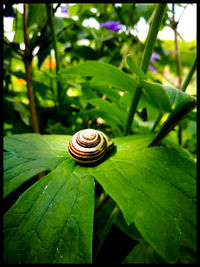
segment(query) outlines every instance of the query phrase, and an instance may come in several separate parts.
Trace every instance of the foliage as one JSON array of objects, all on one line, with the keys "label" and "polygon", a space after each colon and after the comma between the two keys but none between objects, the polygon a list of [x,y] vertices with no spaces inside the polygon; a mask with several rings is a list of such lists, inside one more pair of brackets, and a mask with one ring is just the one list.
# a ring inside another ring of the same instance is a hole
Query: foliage
[{"label": "foliage", "polygon": [[[196,263],[196,160],[196,102],[195,79],[191,80],[195,67],[193,61],[196,55],[196,45],[194,41],[187,46],[180,44],[182,75],[190,84],[185,91],[177,89],[177,69],[173,42],[156,39],[158,30],[167,26],[171,20],[170,8],[157,4],[94,4],[62,4],[63,17],[51,17],[60,4],[52,6],[47,4],[29,4],[27,26],[29,32],[34,94],[37,115],[41,134],[32,133],[32,117],[27,96],[27,76],[26,62],[20,54],[24,52],[20,45],[24,42],[23,15],[14,5],[4,4],[4,16],[14,16],[13,22],[14,40],[10,43],[4,33],[4,104],[4,198],[6,205],[4,217],[4,263],[91,263],[101,261],[99,251],[108,231],[106,221],[114,223],[119,232],[130,239],[132,245],[119,260],[120,263]],[[104,131],[114,142],[114,149],[103,162],[96,166],[85,167],[77,164],[70,157],[67,151],[68,143],[73,133],[84,128],[93,128]],[[130,31],[136,27],[141,16],[151,25],[147,42],[143,43]],[[87,26],[88,19],[95,19],[102,26],[98,29]],[[157,22],[159,8],[163,8],[163,20]],[[181,124],[182,146],[177,141]],[[104,204],[97,212],[98,203]],[[108,195],[110,201],[103,203]],[[130,126],[126,121],[130,117]],[[41,172],[44,177],[38,179]],[[56,54],[52,53],[56,46]],[[150,72],[153,65],[154,73]]]}]

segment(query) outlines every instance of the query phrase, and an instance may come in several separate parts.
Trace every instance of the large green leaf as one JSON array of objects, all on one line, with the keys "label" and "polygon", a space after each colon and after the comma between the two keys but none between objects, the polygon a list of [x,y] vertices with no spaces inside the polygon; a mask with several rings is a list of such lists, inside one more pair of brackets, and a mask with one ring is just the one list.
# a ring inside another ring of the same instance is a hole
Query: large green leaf
[{"label": "large green leaf", "polygon": [[195,242],[196,235],[195,231],[196,215],[195,203],[196,193],[196,174],[195,163],[181,156],[180,154],[163,147],[146,148],[149,138],[136,137],[119,138],[114,141],[118,143],[117,150],[115,155],[96,167],[88,170],[98,181],[109,195],[117,202],[123,213],[128,224],[134,221],[137,228],[140,232],[145,240],[168,262],[176,262],[178,254],[180,243],[183,243],[195,251]]},{"label": "large green leaf", "polygon": [[75,164],[68,159],[63,161],[57,168],[36,183],[20,197],[5,215],[4,220],[4,263],[38,263],[91,263],[92,259],[92,243],[93,223],[94,201],[94,182],[92,177],[87,175],[81,178],[74,174]]},{"label": "large green leaf", "polygon": [[[152,135],[135,135],[114,139],[116,148],[107,160],[94,167],[84,167],[76,164],[70,158],[66,170],[67,177],[71,172],[73,176],[83,178],[88,175],[94,177],[117,204],[120,208],[128,225],[134,222],[136,227],[146,242],[151,245],[160,256],[166,261],[170,263],[175,263],[178,258],[180,247],[184,247],[195,252],[196,248],[196,164],[181,151],[176,150],[161,146],[157,147],[147,147],[152,139]],[[5,147],[9,154],[17,150],[15,169],[20,162],[20,156],[24,149],[33,144],[32,154],[34,150],[38,150],[38,155],[43,150],[43,156],[45,160],[50,151],[47,149],[47,143],[54,153],[54,158],[61,154],[60,162],[64,160],[64,155],[69,158],[68,153],[65,153],[66,146],[70,136],[53,136],[27,135],[25,134],[21,136],[11,136],[6,138]],[[35,169],[34,159],[26,157],[31,167],[31,161]],[[36,140],[45,140],[43,147],[39,148],[43,144]],[[4,168],[8,168],[8,162],[5,162]],[[17,182],[17,176],[13,175],[13,179]],[[54,178],[54,171],[50,177]],[[51,198],[51,192],[49,192],[49,198]],[[29,190],[25,195],[28,196]],[[25,141],[23,145],[23,137]]]},{"label": "large green leaf", "polygon": [[55,168],[68,155],[67,148],[69,137],[63,136],[57,136],[45,135],[45,136],[34,134],[21,134],[23,135],[6,136],[4,139],[4,149],[8,152],[4,152],[4,196],[8,195],[11,192],[16,189],[26,181],[35,175],[43,171],[47,170],[51,170]]},{"label": "large green leaf", "polygon": [[115,87],[124,91],[128,90],[133,92],[134,88],[135,90],[136,83],[132,78],[123,72],[121,71],[116,67],[110,64],[93,61],[87,61],[87,62],[72,68],[65,70],[60,71],[61,76],[66,76],[70,74],[86,76],[90,77],[94,77],[93,82],[93,84],[97,85],[111,85]]}]

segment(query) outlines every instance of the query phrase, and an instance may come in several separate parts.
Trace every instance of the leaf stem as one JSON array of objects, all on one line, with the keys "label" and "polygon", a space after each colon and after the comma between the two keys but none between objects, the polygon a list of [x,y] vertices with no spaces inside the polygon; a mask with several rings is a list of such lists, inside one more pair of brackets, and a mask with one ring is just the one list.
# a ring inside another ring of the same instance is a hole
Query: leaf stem
[{"label": "leaf stem", "polygon": [[95,251],[94,258],[95,259],[98,255],[100,251],[104,241],[112,225],[120,210],[118,206],[116,205],[111,214],[109,218],[105,227],[101,236],[101,238]]},{"label": "leaf stem", "polygon": [[95,208],[95,215],[96,217],[96,213],[100,210],[99,209],[105,205],[110,198],[110,196],[108,194],[102,193],[100,196]]},{"label": "leaf stem", "polygon": [[[158,6],[157,4],[155,15],[151,25],[150,28],[147,39],[145,49],[142,60],[141,67],[142,70],[146,75],[150,61],[154,47],[155,43],[162,19],[164,15],[167,4],[159,4]],[[131,129],[132,122],[142,93],[142,86],[138,84],[137,83],[136,89],[133,93],[133,95],[128,115],[124,131],[124,136],[128,135],[130,133]]]},{"label": "leaf stem", "polygon": [[31,116],[32,126],[33,124],[33,129],[35,133],[39,133],[39,126],[36,111],[35,103],[33,86],[32,81],[32,56],[29,43],[29,37],[27,25],[28,9],[28,4],[24,4],[23,22],[24,36],[25,49],[24,54],[24,61],[26,72],[27,87],[28,91],[29,104]]},{"label": "leaf stem", "polygon": [[193,75],[196,68],[197,62],[197,58],[195,58],[188,74],[181,88],[181,90],[185,92],[187,88],[187,87],[191,80]]},{"label": "leaf stem", "polygon": [[135,42],[136,42],[134,38],[133,37],[129,47],[126,51],[124,57],[122,59],[120,64],[118,68],[119,68],[121,71],[123,67],[127,56],[130,52]]},{"label": "leaf stem", "polygon": [[[175,5],[173,2],[172,7],[172,28],[174,32],[175,49],[176,61],[177,68],[178,80],[178,87],[180,90],[182,82],[181,67],[180,54],[178,42],[177,31],[178,22],[175,21]],[[178,131],[178,141],[179,145],[182,145],[182,126],[183,125],[179,124]]]},{"label": "leaf stem", "polygon": [[126,136],[130,133],[131,129],[132,122],[135,114],[138,103],[142,92],[141,93],[142,88],[141,87],[137,82],[133,97],[132,98],[131,104],[127,119],[124,132],[124,136]]},{"label": "leaf stem", "polygon": [[182,77],[181,72],[181,68],[180,53],[178,44],[177,29],[178,22],[175,21],[175,14],[174,14],[175,12],[174,7],[175,9],[175,5],[173,2],[172,7],[172,14],[173,12],[172,21],[172,28],[174,32],[175,49],[176,60],[177,70],[178,77],[179,81],[178,86],[179,90],[181,87]]},{"label": "leaf stem", "polygon": [[111,4],[113,5],[113,7],[119,18],[121,23],[125,25],[126,25],[126,23],[119,11],[117,7],[116,8],[115,3]]},{"label": "leaf stem", "polygon": [[154,132],[163,115],[164,113],[161,111],[160,111],[156,120],[151,130],[151,132]]},{"label": "leaf stem", "polygon": [[176,125],[192,111],[195,107],[197,103],[197,101],[195,98],[194,100],[188,103],[183,107],[178,110],[177,110],[176,114],[171,114],[167,120],[162,126],[160,131],[159,132],[153,140],[148,146],[148,147],[157,146],[170,131],[173,130]]},{"label": "leaf stem", "polygon": [[162,4],[164,3],[157,5],[155,15],[151,25],[150,28],[147,39],[145,49],[142,60],[141,67],[144,73],[146,74],[147,72],[150,61],[154,47],[156,39],[157,39],[157,35],[159,31],[160,25],[162,21],[162,19],[164,15],[167,4]]},{"label": "leaf stem", "polygon": [[[57,47],[57,39],[55,27],[54,21],[53,8],[52,4],[50,3],[48,4],[46,4],[47,14],[48,14],[49,22],[51,29],[53,41],[54,51],[55,51],[56,65],[56,73],[57,75],[60,69],[60,66],[59,55]],[[61,92],[62,90],[61,85],[59,81],[57,81],[57,94],[58,106],[61,107]]]}]

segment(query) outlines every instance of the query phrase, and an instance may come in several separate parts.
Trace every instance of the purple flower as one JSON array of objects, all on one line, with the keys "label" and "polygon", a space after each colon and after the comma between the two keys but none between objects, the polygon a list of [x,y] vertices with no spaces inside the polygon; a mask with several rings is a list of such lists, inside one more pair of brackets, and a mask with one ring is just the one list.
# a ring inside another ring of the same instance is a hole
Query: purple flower
[{"label": "purple flower", "polygon": [[66,50],[68,48],[70,48],[70,44],[67,43],[65,46]]},{"label": "purple flower", "polygon": [[152,54],[151,61],[152,65],[158,57],[159,59],[160,57],[160,55],[154,52]]},{"label": "purple flower", "polygon": [[101,24],[100,27],[104,27],[107,28],[112,31],[118,32],[121,28],[119,25],[121,23],[117,21],[108,21],[106,22]]},{"label": "purple flower", "polygon": [[64,14],[68,14],[69,12],[68,8],[67,10],[68,4],[64,5],[66,6],[61,6],[61,13]]},{"label": "purple flower", "polygon": [[157,73],[155,66],[151,65],[149,70],[153,73]]}]

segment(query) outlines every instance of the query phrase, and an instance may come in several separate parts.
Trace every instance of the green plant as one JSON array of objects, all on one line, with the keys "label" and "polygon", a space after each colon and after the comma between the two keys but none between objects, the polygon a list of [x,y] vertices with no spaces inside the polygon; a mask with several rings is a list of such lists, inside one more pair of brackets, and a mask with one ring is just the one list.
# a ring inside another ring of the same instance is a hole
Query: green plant
[{"label": "green plant", "polygon": [[[182,90],[149,81],[147,71],[155,43],[158,31],[165,13],[166,4],[158,4],[156,8],[146,44],[141,69],[131,55],[126,57],[127,71],[123,71],[111,64],[90,60],[67,69],[61,68],[59,72],[53,76],[59,84],[65,85],[65,81],[77,87],[81,85],[85,94],[90,96],[82,99],[83,107],[80,102],[75,103],[87,118],[95,110],[90,106],[98,107],[95,116],[100,115],[110,122],[111,129],[115,129],[119,133],[117,137],[112,137],[115,147],[111,154],[99,165],[87,167],[81,166],[73,161],[68,154],[67,148],[71,135],[58,135],[36,134],[30,133],[14,135],[4,137],[4,195],[5,199],[21,188],[23,192],[15,202],[6,212],[4,216],[4,263],[91,263],[97,261],[103,243],[112,225],[116,224],[121,230],[137,242],[122,263],[135,263],[142,262],[146,258],[147,263],[177,263],[186,262],[195,263],[196,243],[196,165],[190,153],[170,138],[169,134],[183,118],[191,116],[191,112],[196,106],[196,97],[184,92],[195,70],[194,63],[186,79]],[[141,133],[141,128],[135,117],[138,108],[148,108],[148,112],[156,111],[151,129],[145,133]],[[106,222],[97,230],[98,242],[93,245],[95,219],[105,216]],[[38,181],[36,175],[44,171],[48,173]],[[163,124],[159,125],[161,118],[166,113],[168,117]],[[101,185],[101,196],[95,194],[96,187]],[[99,97],[99,92],[107,95],[106,99]],[[124,92],[123,96],[119,99],[119,92]],[[140,256],[137,251],[141,251],[145,255]],[[86,109],[85,101],[91,108]],[[79,83],[73,79],[78,76]],[[66,99],[66,103],[70,103],[71,99]],[[133,131],[139,129],[138,134]],[[26,183],[32,182],[31,186]],[[54,37],[54,47],[56,41]]]}]

